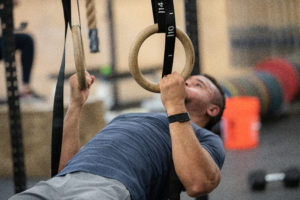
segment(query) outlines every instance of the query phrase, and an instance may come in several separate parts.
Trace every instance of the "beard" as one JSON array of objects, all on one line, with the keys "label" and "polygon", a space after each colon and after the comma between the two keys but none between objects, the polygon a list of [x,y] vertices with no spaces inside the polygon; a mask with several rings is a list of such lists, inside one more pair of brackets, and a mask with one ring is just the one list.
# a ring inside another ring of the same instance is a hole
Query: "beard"
[{"label": "beard", "polygon": [[192,98],[190,94],[190,93],[186,87],[186,93],[185,100],[184,101],[185,105],[190,104],[192,102]]},{"label": "beard", "polygon": [[185,105],[186,105],[190,104],[191,100],[190,98],[186,97],[184,101]]}]

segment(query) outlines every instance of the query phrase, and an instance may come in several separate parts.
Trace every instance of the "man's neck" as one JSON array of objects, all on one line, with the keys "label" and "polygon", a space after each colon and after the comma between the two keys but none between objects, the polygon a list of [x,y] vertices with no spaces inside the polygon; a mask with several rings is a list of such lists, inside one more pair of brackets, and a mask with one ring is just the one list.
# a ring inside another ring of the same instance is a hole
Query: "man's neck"
[{"label": "man's neck", "polygon": [[192,122],[193,122],[199,126],[203,128],[204,128],[207,123],[207,119],[196,114],[192,112],[189,112],[190,117]]}]

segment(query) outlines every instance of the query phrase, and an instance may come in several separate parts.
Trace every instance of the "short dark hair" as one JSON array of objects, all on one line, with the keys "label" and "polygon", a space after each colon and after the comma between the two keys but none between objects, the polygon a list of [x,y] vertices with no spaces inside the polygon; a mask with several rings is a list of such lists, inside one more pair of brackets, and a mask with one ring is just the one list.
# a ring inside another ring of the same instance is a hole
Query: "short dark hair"
[{"label": "short dark hair", "polygon": [[218,90],[220,95],[219,95],[216,97],[214,97],[213,103],[220,107],[220,112],[215,116],[210,118],[209,122],[205,125],[205,128],[209,130],[211,130],[214,126],[215,125],[221,120],[225,107],[226,100],[225,98],[225,94],[221,86],[217,81],[215,78],[210,75],[206,74],[203,74],[203,76],[210,80],[216,87]]}]

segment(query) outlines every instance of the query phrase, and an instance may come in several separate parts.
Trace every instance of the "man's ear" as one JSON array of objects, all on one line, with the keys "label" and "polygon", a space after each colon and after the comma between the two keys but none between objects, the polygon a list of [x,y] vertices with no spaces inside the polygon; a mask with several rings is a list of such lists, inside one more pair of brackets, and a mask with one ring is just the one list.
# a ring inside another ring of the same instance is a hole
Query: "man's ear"
[{"label": "man's ear", "polygon": [[210,117],[214,117],[219,114],[220,110],[219,106],[212,104],[210,104],[207,109],[207,113]]}]

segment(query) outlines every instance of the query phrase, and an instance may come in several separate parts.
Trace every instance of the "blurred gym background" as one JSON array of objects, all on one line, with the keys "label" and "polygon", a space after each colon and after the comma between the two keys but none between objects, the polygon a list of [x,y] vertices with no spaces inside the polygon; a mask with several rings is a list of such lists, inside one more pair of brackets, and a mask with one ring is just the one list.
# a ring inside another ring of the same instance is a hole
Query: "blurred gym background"
[{"label": "blurred gym background", "polygon": [[[248,175],[252,170],[263,169],[268,173],[278,173],[290,167],[300,167],[299,152],[300,104],[300,53],[299,49],[300,1],[296,0],[174,0],[176,26],[188,32],[197,34],[193,41],[198,52],[196,66],[200,73],[210,74],[217,78],[221,83],[227,98],[248,96],[255,97],[259,103],[258,123],[256,129],[258,139],[254,146],[234,149],[226,148],[227,156],[222,172],[222,180],[218,188],[209,195],[209,199],[219,200],[228,199],[257,199],[298,199],[300,195],[299,188],[285,188],[281,180],[270,182],[263,191],[252,191],[249,186]],[[95,1],[100,53],[93,54],[89,52],[88,32],[85,3],[80,1],[82,32],[86,60],[87,70],[96,76],[97,80],[85,109],[81,123],[82,141],[86,142],[113,117],[122,112],[154,112],[163,110],[158,94],[154,94],[143,89],[134,81],[128,71],[128,57],[131,44],[140,31],[153,23],[151,1],[141,0],[108,0],[104,1]],[[32,77],[32,85],[35,91],[47,97],[47,102],[27,102],[21,105],[25,169],[29,187],[36,182],[50,177],[51,126],[54,92],[63,50],[64,34],[64,22],[61,1],[55,0],[42,1],[34,0],[23,0],[14,10],[14,24],[17,29],[24,23],[28,25],[21,31],[31,35],[34,39],[35,50]],[[6,199],[14,193],[12,158],[8,113],[8,106],[4,103],[0,108],[0,199]],[[163,59],[164,39],[162,35],[156,34],[147,40],[143,45],[139,55],[140,66],[148,79],[155,81],[159,80]],[[66,63],[65,104],[67,105],[69,92],[67,79],[69,75],[75,72],[72,41],[69,33],[66,44]],[[181,71],[185,58],[183,47],[177,41],[174,59],[174,70]],[[7,96],[4,63],[0,70],[0,98],[4,100]],[[21,73],[20,54],[16,51],[16,62],[19,78]],[[224,128],[221,122],[214,130],[224,138]],[[183,193],[181,199],[191,199]],[[192,8],[187,5],[196,3],[196,7]],[[198,17],[191,18],[191,13]]]}]

